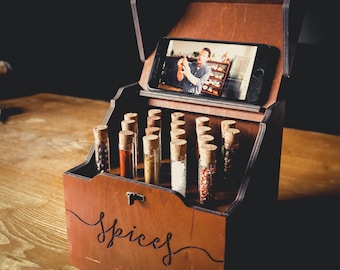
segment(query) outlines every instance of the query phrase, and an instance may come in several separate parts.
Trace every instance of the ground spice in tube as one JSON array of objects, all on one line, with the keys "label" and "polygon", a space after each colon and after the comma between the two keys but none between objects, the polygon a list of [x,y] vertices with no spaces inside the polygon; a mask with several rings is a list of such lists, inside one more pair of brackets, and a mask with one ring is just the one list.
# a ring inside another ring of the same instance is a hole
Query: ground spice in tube
[{"label": "ground spice in tube", "polygon": [[135,141],[138,139],[134,136],[138,136],[135,133],[137,124],[136,120],[132,119],[125,119],[121,121],[121,129],[124,130],[128,130],[133,132],[134,133],[132,155],[134,167],[133,165],[133,178],[137,178],[138,174],[138,164],[137,155],[138,153],[136,151]]},{"label": "ground spice in tube", "polygon": [[105,172],[109,172],[110,168],[110,149],[108,131],[108,126],[106,125],[98,125],[93,127],[94,138],[95,158],[96,165],[97,171],[98,173]]},{"label": "ground spice in tube", "polygon": [[235,128],[228,128],[224,133],[224,150],[223,155],[224,153],[223,160],[223,178],[229,188],[230,186],[231,188],[236,187],[238,181],[235,178],[235,171],[233,171],[234,164],[236,164],[238,159],[239,141],[240,134],[240,130]]},{"label": "ground spice in tube", "polygon": [[209,207],[214,203],[215,199],[215,192],[214,188],[216,173],[216,158],[217,146],[213,144],[204,144],[201,148],[200,159],[199,157],[198,179],[199,201],[200,205]]},{"label": "ground spice in tube", "polygon": [[135,179],[138,175],[138,171],[139,153],[139,132],[138,117],[138,113],[134,112],[129,112],[124,114],[124,120],[133,120],[135,121],[134,128],[133,147],[133,153],[134,171],[134,177]]},{"label": "ground spice in tube", "polygon": [[119,140],[118,147],[119,151],[120,171],[120,176],[126,177],[129,178],[133,178],[134,167],[133,158],[133,140],[134,132],[129,130],[123,130],[119,132]]},{"label": "ground spice in tube", "polygon": [[144,164],[144,175],[145,183],[152,184],[159,184],[160,163],[159,148],[159,136],[154,134],[150,134],[152,135],[147,135],[143,136],[142,140],[143,142]]},{"label": "ground spice in tube", "polygon": [[174,190],[178,192],[183,196],[185,197],[186,193],[187,171],[187,141],[184,139],[177,139],[170,141],[170,149],[171,171],[171,186],[172,190]]}]

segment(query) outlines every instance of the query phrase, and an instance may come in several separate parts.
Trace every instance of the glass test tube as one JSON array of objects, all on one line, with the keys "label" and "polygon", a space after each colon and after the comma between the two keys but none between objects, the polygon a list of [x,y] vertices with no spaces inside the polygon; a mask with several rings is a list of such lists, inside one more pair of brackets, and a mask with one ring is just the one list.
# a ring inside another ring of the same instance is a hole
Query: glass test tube
[{"label": "glass test tube", "polygon": [[124,114],[124,120],[134,120],[135,122],[134,128],[133,147],[133,153],[134,171],[134,177],[135,179],[138,175],[138,171],[139,153],[139,132],[138,117],[138,113],[134,112],[129,112]]},{"label": "glass test tube", "polygon": [[110,148],[108,132],[108,126],[106,125],[97,125],[93,127],[94,138],[95,158],[96,166],[98,174],[99,173],[103,172],[107,172],[111,169],[110,162]]},{"label": "glass test tube", "polygon": [[144,164],[144,175],[145,183],[152,184],[159,184],[160,163],[159,148],[159,136],[157,135],[152,134],[150,135],[146,135],[142,137],[143,142]]},{"label": "glass test tube", "polygon": [[184,139],[176,139],[170,141],[170,149],[171,171],[171,188],[176,191],[180,193],[181,195],[185,197],[186,193],[187,171],[187,141]]}]

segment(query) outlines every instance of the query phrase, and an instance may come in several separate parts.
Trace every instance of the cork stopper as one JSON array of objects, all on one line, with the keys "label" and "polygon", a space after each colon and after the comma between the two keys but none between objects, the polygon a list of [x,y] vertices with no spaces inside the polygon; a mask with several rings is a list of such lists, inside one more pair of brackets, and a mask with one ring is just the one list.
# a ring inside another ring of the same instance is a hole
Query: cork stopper
[{"label": "cork stopper", "polygon": [[174,112],[172,113],[171,114],[171,121],[180,120],[184,120],[185,113],[181,112]]},{"label": "cork stopper", "polygon": [[145,152],[147,152],[151,150],[159,148],[159,136],[158,136],[154,134],[150,134],[152,135],[147,135],[143,136],[142,141],[143,139],[143,147]]},{"label": "cork stopper", "polygon": [[240,134],[240,130],[235,128],[229,128],[224,134],[224,138],[225,138],[224,142],[224,146],[226,149],[230,149],[234,148],[235,149],[239,148],[239,142]]},{"label": "cork stopper", "polygon": [[133,140],[134,132],[130,130],[121,130],[118,135],[119,135],[119,144],[122,145],[131,145]]},{"label": "cork stopper", "polygon": [[[205,134],[198,137],[198,148],[201,149],[201,147],[205,144],[212,144],[214,141],[214,136],[209,134]],[[199,151],[200,153],[200,150]]]},{"label": "cork stopper", "polygon": [[155,135],[159,135],[160,129],[161,128],[157,127],[151,126],[153,127],[146,127],[145,130],[145,134],[148,135],[154,134]]},{"label": "cork stopper", "polygon": [[129,113],[125,113],[124,116],[124,120],[135,120],[136,124],[135,122],[135,127],[137,130],[138,120],[138,113],[134,112],[127,112]]},{"label": "cork stopper", "polygon": [[161,109],[153,108],[155,109],[149,109],[148,112],[148,116],[157,116],[162,117],[162,113]]},{"label": "cork stopper", "polygon": [[175,120],[170,123],[171,130],[173,129],[177,129],[179,128],[184,129],[185,125],[185,121],[183,120]]},{"label": "cork stopper", "polygon": [[201,148],[200,161],[202,166],[207,166],[212,163],[216,161],[217,151],[217,145],[213,144],[204,144]]},{"label": "cork stopper", "polygon": [[171,158],[177,158],[185,156],[187,149],[187,141],[184,139],[176,139],[170,141],[170,148]]},{"label": "cork stopper", "polygon": [[209,124],[210,118],[205,116],[200,116],[202,117],[198,117],[195,119],[196,125],[196,127],[201,126],[209,126]]},{"label": "cork stopper", "polygon": [[147,127],[152,127],[156,126],[157,127],[161,127],[161,118],[160,116],[152,115],[153,116],[148,116],[147,119]]},{"label": "cork stopper", "polygon": [[235,128],[236,124],[236,121],[231,119],[229,119],[221,121],[221,133],[223,139],[224,137],[225,131],[230,128]]},{"label": "cork stopper", "polygon": [[197,136],[198,137],[205,134],[210,134],[211,130],[211,127],[205,126],[199,126],[196,128],[196,132]]},{"label": "cork stopper", "polygon": [[93,127],[93,130],[95,141],[99,142],[106,141],[108,138],[108,126],[106,125],[97,125]]},{"label": "cork stopper", "polygon": [[172,129],[170,132],[170,136],[171,140],[180,139],[186,139],[186,133],[185,129]]},{"label": "cork stopper", "polygon": [[122,120],[121,123],[121,128],[122,130],[126,130],[135,131],[136,129],[136,121],[131,119],[126,119],[128,120]]}]

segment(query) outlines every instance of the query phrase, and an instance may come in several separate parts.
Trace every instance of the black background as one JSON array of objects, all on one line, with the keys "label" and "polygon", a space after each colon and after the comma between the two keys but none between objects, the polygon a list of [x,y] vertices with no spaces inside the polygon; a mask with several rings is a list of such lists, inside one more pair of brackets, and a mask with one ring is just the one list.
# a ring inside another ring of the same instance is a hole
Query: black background
[{"label": "black background", "polygon": [[[98,99],[108,100],[112,98],[119,87],[138,81],[142,67],[142,62],[139,57],[131,10],[130,1],[102,2],[67,1],[14,1],[1,1],[0,15],[1,19],[0,59],[10,63],[14,71],[16,85],[11,89],[0,89],[0,100],[42,92],[47,92]],[[307,0],[307,7],[291,76],[285,86],[286,107],[285,126],[334,134],[340,134],[340,127],[336,118],[339,113],[337,91],[338,78],[336,61],[337,49],[330,37],[335,36],[332,27],[336,25],[330,11],[332,7],[330,0],[325,1]],[[145,53],[147,57],[155,47],[158,39],[167,34],[185,8],[186,1],[177,0],[171,1],[139,1]]]}]

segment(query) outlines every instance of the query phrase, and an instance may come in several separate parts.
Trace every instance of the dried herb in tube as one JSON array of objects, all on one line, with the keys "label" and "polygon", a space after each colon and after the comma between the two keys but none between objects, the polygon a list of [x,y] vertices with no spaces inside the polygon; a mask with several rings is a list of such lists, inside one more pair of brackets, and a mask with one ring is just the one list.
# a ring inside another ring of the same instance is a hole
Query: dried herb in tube
[{"label": "dried herb in tube", "polygon": [[98,174],[99,173],[103,172],[107,172],[111,169],[110,162],[110,146],[109,141],[108,126],[106,125],[97,125],[93,127],[94,138],[95,158],[96,166]]},{"label": "dried herb in tube", "polygon": [[142,140],[143,142],[144,164],[144,175],[145,183],[154,184],[159,184],[160,163],[159,146],[159,137],[158,135],[150,134],[152,135],[147,135],[143,136]]},{"label": "dried herb in tube", "polygon": [[238,155],[239,150],[239,146],[240,130],[235,128],[229,128],[224,132],[224,136],[223,169],[223,178],[228,187],[235,188],[238,182],[235,176],[235,172],[236,173],[234,168],[239,158]]},{"label": "dried herb in tube", "polygon": [[217,165],[216,158],[217,146],[214,144],[204,144],[201,148],[200,159],[199,157],[198,174],[198,180],[199,202],[200,205],[209,207],[214,203],[215,199],[215,192],[214,188],[216,175],[216,163]]}]

